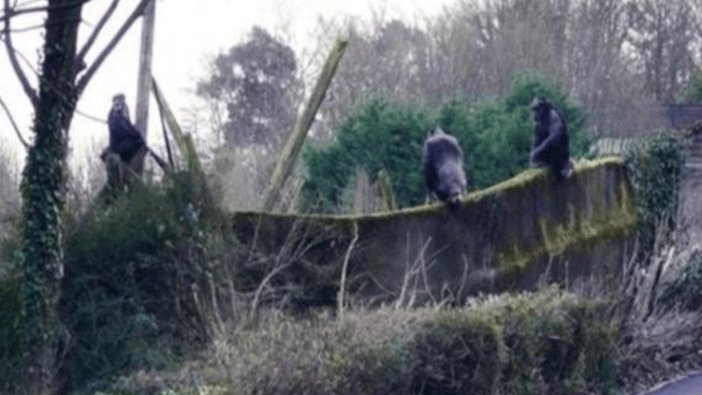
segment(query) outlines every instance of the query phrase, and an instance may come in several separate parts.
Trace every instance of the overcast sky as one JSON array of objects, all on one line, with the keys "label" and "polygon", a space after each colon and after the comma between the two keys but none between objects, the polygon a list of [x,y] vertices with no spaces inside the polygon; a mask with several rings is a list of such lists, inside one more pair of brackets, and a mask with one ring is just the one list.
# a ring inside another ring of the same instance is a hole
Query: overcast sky
[{"label": "overcast sky", "polygon": [[[187,109],[192,109],[197,101],[194,97],[195,80],[204,75],[207,58],[243,40],[254,25],[260,25],[272,31],[285,34],[298,52],[313,41],[311,34],[320,15],[327,18],[348,16],[367,19],[380,12],[387,18],[399,18],[409,21],[415,21],[437,13],[453,0],[274,0],[209,0],[203,1],[181,0],[158,0],[157,4],[154,48],[153,71],[177,116],[184,117]],[[78,104],[78,111],[105,120],[112,96],[115,92],[124,92],[134,114],[141,23],[137,22],[93,79]],[[94,150],[101,150],[107,143],[107,126],[76,113],[71,131],[72,164],[98,160]],[[0,96],[8,103],[25,136],[29,139],[32,110],[11,69],[4,48],[0,48]],[[13,35],[15,47],[37,68],[42,29],[35,29]],[[0,145],[13,153],[18,162],[24,161],[24,151],[11,128],[4,112],[0,112]],[[126,17],[137,2],[136,0],[122,0],[100,41],[94,46],[92,56],[102,47],[109,36]],[[110,2],[109,0],[92,0],[85,8],[83,14],[85,23],[81,26],[81,37],[85,37]],[[152,100],[150,112],[149,143],[155,146],[160,146],[160,127]],[[13,20],[13,29],[41,25],[44,16],[33,15]],[[28,68],[29,75],[36,87],[36,78]]]}]

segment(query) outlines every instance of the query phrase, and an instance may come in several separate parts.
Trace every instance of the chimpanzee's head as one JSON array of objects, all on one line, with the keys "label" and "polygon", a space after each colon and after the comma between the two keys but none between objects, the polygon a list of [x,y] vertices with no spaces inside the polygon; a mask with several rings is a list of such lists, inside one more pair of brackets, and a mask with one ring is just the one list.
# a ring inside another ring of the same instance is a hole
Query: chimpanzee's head
[{"label": "chimpanzee's head", "polygon": [[533,118],[534,122],[538,123],[545,119],[549,114],[550,110],[552,109],[552,105],[547,99],[542,96],[538,96],[534,98],[534,99],[531,105],[531,109],[533,114]]},{"label": "chimpanzee's head", "polygon": [[435,127],[429,130],[426,137],[428,138],[437,135],[442,135],[446,133],[441,128],[440,126],[435,126]]},{"label": "chimpanzee's head", "polygon": [[129,111],[128,107],[126,103],[125,95],[121,93],[117,93],[119,94],[114,95],[112,99],[112,106],[110,111],[114,113],[120,113],[129,120]]}]

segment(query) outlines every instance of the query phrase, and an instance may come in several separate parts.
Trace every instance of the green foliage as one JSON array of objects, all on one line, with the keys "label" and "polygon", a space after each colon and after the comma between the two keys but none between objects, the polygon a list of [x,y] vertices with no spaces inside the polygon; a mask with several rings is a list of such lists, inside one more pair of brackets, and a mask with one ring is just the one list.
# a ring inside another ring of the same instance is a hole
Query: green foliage
[{"label": "green foliage", "polygon": [[19,252],[21,244],[21,236],[18,224],[14,224],[0,240],[0,393],[13,393],[18,391],[16,387],[21,377],[21,352],[20,347],[22,339],[21,320],[21,286],[18,263]]},{"label": "green foliage", "polygon": [[382,99],[376,98],[354,112],[338,129],[336,142],[323,151],[308,149],[302,154],[310,172],[302,193],[308,205],[319,204],[324,211],[331,211],[338,205],[341,193],[350,183],[357,167],[364,169],[367,175],[377,175],[383,168],[389,173],[399,206],[419,202],[423,196],[422,183],[419,170],[421,156],[423,133],[430,125],[427,113],[409,108],[403,108],[388,103]]},{"label": "green foliage", "polygon": [[626,160],[629,177],[636,195],[635,199],[639,218],[639,234],[641,254],[651,253],[657,237],[666,237],[675,227],[676,215],[679,202],[679,193],[682,174],[685,163],[685,139],[675,131],[665,132],[655,134],[636,149],[626,153]]},{"label": "green foliage", "polygon": [[614,368],[615,356],[614,345],[616,334],[605,318],[604,305],[597,302],[581,299],[569,294],[550,289],[533,295],[525,294],[507,298],[497,298],[492,302],[480,307],[481,313],[494,316],[502,326],[502,336],[506,350],[501,379],[502,394],[555,394],[608,393],[616,385]]},{"label": "green foliage", "polygon": [[17,389],[13,387],[18,383],[21,376],[20,360],[21,352],[20,348],[21,342],[21,300],[19,276],[13,273],[4,276],[0,276],[0,393],[14,393]]},{"label": "green foliage", "polygon": [[[351,312],[342,320],[324,314],[298,319],[276,314],[233,331],[228,344],[220,344],[215,354],[190,368],[187,377],[198,377],[200,382],[235,393],[248,394],[431,394],[575,394],[608,393],[615,384],[611,380],[615,358],[615,333],[607,323],[602,305],[551,289],[539,293],[494,297],[475,306],[444,310],[429,308]],[[161,386],[177,392],[193,385],[171,374],[172,380],[161,380]],[[140,393],[140,387],[132,387],[128,393]]]},{"label": "green foliage", "polygon": [[70,388],[80,388],[89,383],[98,383],[126,370],[150,367],[163,367],[177,359],[178,350],[189,343],[197,344],[203,340],[192,298],[191,286],[201,278],[206,266],[203,257],[203,235],[211,224],[210,210],[191,177],[183,173],[168,177],[161,184],[133,186],[129,193],[118,197],[108,205],[94,206],[85,214],[69,218],[65,243],[65,275],[60,311],[62,321],[70,331],[71,341],[61,373]]},{"label": "green foliage", "polygon": [[389,173],[399,206],[417,205],[424,200],[425,191],[420,169],[423,143],[426,131],[436,124],[457,137],[464,151],[466,169],[470,189],[480,189],[506,179],[527,168],[533,128],[529,106],[535,95],[545,96],[561,109],[568,123],[571,140],[571,154],[577,156],[584,153],[587,145],[582,129],[584,119],[582,111],[573,105],[556,84],[535,76],[524,76],[516,79],[509,94],[503,98],[470,104],[460,100],[450,101],[437,108],[427,109],[412,105],[399,106],[376,97],[363,104],[348,116],[336,129],[336,138],[332,145],[324,149],[308,148],[303,156],[309,173],[303,192],[307,208],[317,205],[324,211],[334,211],[338,209],[342,192],[347,189],[357,167],[363,168],[367,174],[376,175],[383,168]]}]

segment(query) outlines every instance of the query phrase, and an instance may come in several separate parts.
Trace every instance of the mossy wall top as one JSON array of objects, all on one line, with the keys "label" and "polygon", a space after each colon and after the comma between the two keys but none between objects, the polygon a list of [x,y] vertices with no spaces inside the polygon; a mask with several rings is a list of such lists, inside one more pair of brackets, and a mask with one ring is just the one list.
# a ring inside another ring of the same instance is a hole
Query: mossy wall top
[{"label": "mossy wall top", "polygon": [[362,289],[364,294],[397,296],[404,285],[427,295],[438,290],[464,294],[513,288],[532,288],[539,279],[569,281],[585,274],[612,276],[625,257],[636,230],[636,211],[623,162],[617,157],[579,163],[573,176],[564,182],[558,182],[546,171],[538,169],[528,170],[511,179],[487,189],[474,192],[464,198],[460,207],[454,210],[438,204],[405,209],[396,212],[357,216],[285,215],[242,211],[233,215],[233,227],[240,240],[260,250],[270,252],[278,251],[284,244],[294,243],[300,253],[292,259],[326,267],[337,274],[356,229],[359,237],[351,256],[349,270],[354,276],[353,289]]}]

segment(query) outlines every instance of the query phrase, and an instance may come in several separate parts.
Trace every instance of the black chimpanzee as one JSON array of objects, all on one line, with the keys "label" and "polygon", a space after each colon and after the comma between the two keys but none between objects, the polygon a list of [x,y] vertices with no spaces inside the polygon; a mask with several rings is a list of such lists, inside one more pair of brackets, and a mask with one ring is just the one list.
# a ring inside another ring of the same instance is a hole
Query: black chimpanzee
[{"label": "black chimpanzee", "polygon": [[118,94],[113,97],[112,104],[108,117],[109,137],[109,149],[120,156],[121,160],[128,163],[145,145],[144,139],[139,131],[130,121],[128,108],[123,94]]},{"label": "black chimpanzee", "polygon": [[457,207],[460,203],[461,195],[466,191],[467,185],[463,165],[463,152],[455,137],[445,133],[439,126],[429,132],[424,143],[423,158],[423,172],[428,193],[428,197],[434,196],[440,200],[446,202],[452,207]]},{"label": "black chimpanzee", "polygon": [[533,142],[530,156],[530,160],[533,166],[538,167],[548,167],[559,181],[568,178],[571,174],[573,170],[573,166],[570,160],[568,132],[565,120],[560,111],[546,99],[542,97],[536,97],[532,103],[531,108],[533,113],[534,129]]}]

